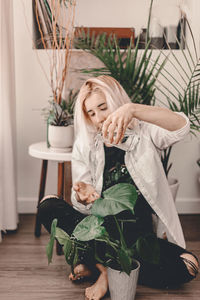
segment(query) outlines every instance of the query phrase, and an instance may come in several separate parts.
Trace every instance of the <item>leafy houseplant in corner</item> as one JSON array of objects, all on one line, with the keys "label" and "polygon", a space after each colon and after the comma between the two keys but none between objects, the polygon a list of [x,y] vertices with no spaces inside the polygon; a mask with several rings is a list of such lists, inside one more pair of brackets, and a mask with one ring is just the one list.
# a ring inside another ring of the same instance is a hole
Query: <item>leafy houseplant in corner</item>
[{"label": "leafy houseplant in corner", "polygon": [[[133,185],[125,183],[120,183],[111,187],[103,192],[102,198],[97,199],[93,204],[90,215],[84,218],[75,228],[71,236],[56,226],[57,219],[53,221],[52,226],[51,238],[47,248],[47,254],[50,263],[52,258],[53,242],[55,238],[63,245],[63,249],[67,262],[73,266],[78,260],[78,252],[81,248],[86,250],[83,243],[93,240],[95,244],[101,242],[105,244],[105,253],[103,259],[99,254],[95,245],[93,252],[96,261],[107,267],[109,287],[111,295],[111,299],[119,300],[123,299],[128,300],[133,300],[135,296],[137,282],[140,265],[137,259],[140,258],[152,263],[158,263],[159,259],[159,248],[156,237],[152,234],[148,234],[139,237],[129,248],[125,239],[125,233],[123,229],[126,222],[136,222],[134,215],[134,209],[137,199],[137,192]],[[104,225],[105,218],[105,217],[113,218],[113,222],[119,238],[114,238],[109,234]],[[120,212],[130,211],[133,217],[128,219],[121,218]]]}]

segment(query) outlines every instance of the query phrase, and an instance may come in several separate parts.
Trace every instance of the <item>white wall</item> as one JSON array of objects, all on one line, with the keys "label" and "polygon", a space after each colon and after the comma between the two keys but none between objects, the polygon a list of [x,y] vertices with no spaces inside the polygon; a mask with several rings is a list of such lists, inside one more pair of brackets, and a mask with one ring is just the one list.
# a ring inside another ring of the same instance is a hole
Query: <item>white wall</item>
[{"label": "white wall", "polygon": [[[100,26],[105,27],[132,27],[136,28],[137,33],[142,27],[146,27],[147,24],[150,1],[142,0],[123,0],[125,1],[117,0],[85,0],[83,1],[77,1],[76,20],[76,26],[90,26],[96,27]],[[180,16],[179,4],[186,1],[174,0],[154,0],[152,13],[152,17],[157,17],[159,22],[164,26],[171,24],[178,24],[178,20]],[[166,15],[166,9],[169,12]]]},{"label": "white wall", "polygon": [[[18,185],[18,203],[20,212],[34,212],[36,209],[36,203],[38,195],[39,180],[41,163],[40,161],[28,155],[28,146],[32,143],[45,140],[46,134],[46,129],[45,124],[41,115],[41,108],[45,107],[51,94],[50,88],[38,62],[35,50],[32,49],[32,43],[31,39],[32,29],[32,13],[31,0],[24,0],[22,1],[14,0],[15,51],[16,67],[17,123],[17,153]],[[199,139],[187,139],[174,146],[172,156],[174,162],[173,166],[172,175],[176,175],[179,179],[181,185],[178,194],[178,200],[177,204],[179,211],[196,213],[200,213],[200,186],[198,183],[198,176],[200,172],[195,160],[200,157]],[[115,14],[117,16],[117,3],[123,1],[119,0],[114,0],[115,6],[115,11],[112,6],[109,8],[110,1],[102,0],[96,0],[98,5],[106,1],[105,5],[110,13],[101,15],[99,21],[105,20],[104,24],[96,23],[92,26],[116,26]],[[74,51],[72,58],[72,67],[87,67],[88,63],[91,66],[99,64],[96,59],[79,51]],[[56,193],[57,168],[56,163],[50,163],[47,184],[47,193]],[[79,5],[77,9],[78,13],[83,12],[82,20],[88,20],[93,15],[91,6],[87,9],[87,3],[89,0],[78,1]],[[134,9],[130,10],[126,8],[125,4],[133,1],[127,0],[123,2],[126,12],[120,10],[120,16],[125,15],[125,13],[127,18],[118,18],[121,22],[128,19],[128,15],[131,16],[133,11],[137,11],[137,15],[139,15],[137,8],[136,2],[141,1],[134,1]],[[44,50],[36,50],[39,56],[48,74],[48,63],[46,54]],[[80,87],[80,75],[72,72],[70,76],[72,87]],[[25,14],[26,17],[30,33],[28,31],[25,20]],[[96,3],[95,10],[100,11]],[[130,26],[127,22],[124,26]],[[90,4],[95,1],[90,0]],[[78,24],[81,25],[82,21]]]}]

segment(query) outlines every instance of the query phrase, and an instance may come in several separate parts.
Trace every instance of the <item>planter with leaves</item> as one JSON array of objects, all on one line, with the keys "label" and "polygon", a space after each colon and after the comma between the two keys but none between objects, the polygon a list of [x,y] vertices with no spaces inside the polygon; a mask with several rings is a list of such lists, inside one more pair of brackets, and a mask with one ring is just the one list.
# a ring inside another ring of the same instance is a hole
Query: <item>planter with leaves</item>
[{"label": "planter with leaves", "polygon": [[[130,275],[132,270],[133,269],[138,267],[138,263],[135,262],[135,258],[140,258],[145,261],[157,264],[159,260],[159,247],[157,239],[153,234],[148,234],[145,236],[140,236],[131,247],[128,247],[124,236],[123,227],[126,222],[135,222],[134,218],[128,219],[120,219],[116,216],[123,211],[131,211],[134,217],[134,209],[137,199],[137,193],[135,188],[133,185],[125,183],[120,183],[111,187],[103,192],[102,198],[97,199],[93,204],[90,215],[84,218],[75,228],[71,236],[56,226],[57,220],[53,221],[50,241],[47,247],[47,256],[50,263],[52,258],[53,244],[55,237],[63,247],[64,254],[67,262],[73,267],[78,261],[78,253],[79,249],[87,251],[84,247],[84,243],[88,241],[101,242],[105,243],[106,247],[104,259],[100,258],[96,250],[96,246],[93,254],[97,262],[111,268]],[[114,223],[119,234],[119,239],[114,239],[107,231],[104,225],[104,218],[108,216],[112,216]]]},{"label": "planter with leaves", "polygon": [[73,119],[75,101],[77,96],[78,92],[73,92],[71,89],[67,100],[62,99],[61,103],[59,104],[54,101],[49,101],[49,106],[43,109],[43,114],[47,123],[47,146],[50,147],[53,151],[64,152],[70,151],[73,145],[74,138]]}]

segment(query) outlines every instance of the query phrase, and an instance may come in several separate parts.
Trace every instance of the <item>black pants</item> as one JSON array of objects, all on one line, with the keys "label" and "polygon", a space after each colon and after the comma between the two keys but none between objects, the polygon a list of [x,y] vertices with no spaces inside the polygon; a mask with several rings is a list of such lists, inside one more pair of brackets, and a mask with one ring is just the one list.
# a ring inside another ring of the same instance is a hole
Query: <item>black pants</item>
[{"label": "black pants", "polygon": [[[191,280],[195,277],[190,274],[183,260],[180,255],[184,253],[191,253],[186,250],[174,244],[162,239],[158,239],[160,246],[160,263],[156,265],[148,263],[140,259],[140,264],[141,264],[139,276],[139,283],[150,287],[161,288],[174,287],[187,282]],[[57,226],[61,228],[70,235],[73,231],[75,227],[85,216],[76,210],[63,200],[61,199],[51,197],[43,201],[38,208],[39,220],[50,233],[52,220],[57,218],[58,222]],[[96,262],[94,256],[94,241],[84,242],[90,251],[81,253],[79,258],[81,263],[84,263],[93,269]],[[104,251],[105,245],[98,244],[99,252]]]}]

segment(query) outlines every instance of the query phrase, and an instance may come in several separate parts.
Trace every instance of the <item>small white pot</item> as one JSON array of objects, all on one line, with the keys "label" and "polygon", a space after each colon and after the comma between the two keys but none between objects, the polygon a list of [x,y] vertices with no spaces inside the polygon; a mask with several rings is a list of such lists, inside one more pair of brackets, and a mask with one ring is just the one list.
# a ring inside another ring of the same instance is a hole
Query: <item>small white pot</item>
[{"label": "small white pot", "polygon": [[136,260],[134,260],[135,265],[136,263],[136,268],[131,271],[130,275],[128,275],[124,272],[119,271],[111,268],[109,267],[107,268],[108,282],[111,299],[112,300],[134,300],[135,298],[136,291],[139,272],[140,267],[140,263]]},{"label": "small white pot", "polygon": [[178,179],[171,177],[169,177],[168,180],[169,186],[175,203],[177,192],[178,192],[179,184]]},{"label": "small white pot", "polygon": [[73,125],[65,126],[59,126],[49,125],[48,134],[48,140],[50,145],[50,149],[55,152],[70,152],[72,148],[74,139],[74,130]]}]

